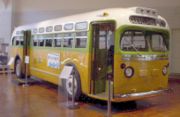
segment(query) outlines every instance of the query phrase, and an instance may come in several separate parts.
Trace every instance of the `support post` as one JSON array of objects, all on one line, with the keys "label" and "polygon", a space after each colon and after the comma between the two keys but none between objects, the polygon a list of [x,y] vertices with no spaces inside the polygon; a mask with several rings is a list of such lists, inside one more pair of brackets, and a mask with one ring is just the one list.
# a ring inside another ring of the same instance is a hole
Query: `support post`
[{"label": "support post", "polygon": [[111,88],[112,89],[111,85],[112,75],[110,74],[107,75],[108,81],[108,94],[107,107],[107,117],[112,117],[111,112],[112,114],[111,109],[111,98],[112,94],[111,90],[112,92]]},{"label": "support post", "polygon": [[25,56],[25,84],[22,86],[25,87],[29,86],[28,83],[28,72],[27,74],[29,61],[29,56]]},{"label": "support post", "polygon": [[59,76],[60,79],[63,79],[67,81],[68,80],[72,78],[72,98],[71,102],[69,102],[68,97],[68,93],[66,90],[67,96],[67,103],[66,107],[70,109],[78,109],[79,107],[78,103],[75,102],[75,97],[74,92],[75,94],[74,90],[75,86],[73,85],[75,85],[74,81],[75,83],[74,78],[75,78],[74,75],[75,77],[75,72],[73,66],[64,66],[64,67],[60,75]]}]

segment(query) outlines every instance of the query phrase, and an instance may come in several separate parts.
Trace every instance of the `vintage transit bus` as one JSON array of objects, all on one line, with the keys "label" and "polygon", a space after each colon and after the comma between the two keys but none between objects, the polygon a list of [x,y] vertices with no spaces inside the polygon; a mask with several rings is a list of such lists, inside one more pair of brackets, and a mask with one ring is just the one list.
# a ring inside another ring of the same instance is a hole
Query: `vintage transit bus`
[{"label": "vintage transit bus", "polygon": [[[169,64],[168,60],[169,42],[169,26],[165,19],[159,15],[155,9],[139,7],[134,7],[130,8],[115,8],[100,10],[82,14],[70,16],[44,21],[30,25],[21,26],[14,29],[11,40],[12,44],[10,53],[10,57],[14,57],[14,64],[10,67],[14,69],[16,76],[22,78],[26,71],[28,76],[33,76],[58,85],[60,73],[66,64],[68,66],[73,66],[75,81],[75,88],[74,86],[75,98],[78,99],[82,93],[83,94],[96,99],[105,100],[107,99],[107,77],[111,78],[112,92],[112,101],[117,102],[135,100],[158,95],[168,89],[168,74]],[[60,85],[67,91],[70,96],[72,96],[72,78],[65,80],[62,79]],[[30,62],[27,70],[25,70],[24,60],[25,56],[29,56]]]}]

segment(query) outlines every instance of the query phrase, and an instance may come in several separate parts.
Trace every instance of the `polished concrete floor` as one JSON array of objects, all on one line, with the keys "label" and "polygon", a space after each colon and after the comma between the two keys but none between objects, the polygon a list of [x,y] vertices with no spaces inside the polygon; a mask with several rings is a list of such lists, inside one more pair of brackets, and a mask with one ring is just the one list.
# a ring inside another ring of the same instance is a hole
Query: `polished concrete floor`
[{"label": "polished concrete floor", "polygon": [[[11,81],[15,76],[8,77],[8,75],[0,74],[0,117],[102,117],[106,115],[106,103],[96,100],[85,97],[83,97],[79,103],[81,108],[75,110],[71,110],[66,107],[66,100],[65,96],[61,93],[57,94],[58,90],[57,87],[48,83],[44,82],[38,82],[28,87],[19,86]],[[173,90],[173,93],[160,96],[146,99],[138,101],[129,103],[113,103],[112,108],[112,116],[115,117],[176,117],[180,116],[180,80],[175,79],[180,76],[176,76],[176,78],[171,78],[170,82],[170,86]]]}]

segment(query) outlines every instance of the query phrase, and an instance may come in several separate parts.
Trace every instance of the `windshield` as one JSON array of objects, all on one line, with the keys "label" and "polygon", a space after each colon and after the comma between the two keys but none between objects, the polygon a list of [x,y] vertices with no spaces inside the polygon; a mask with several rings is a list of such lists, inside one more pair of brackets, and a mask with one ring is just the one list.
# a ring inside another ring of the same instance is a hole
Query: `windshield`
[{"label": "windshield", "polygon": [[148,51],[150,49],[153,51],[166,51],[168,50],[168,46],[167,39],[164,38],[162,34],[153,32],[151,32],[145,31],[147,32],[139,31],[125,31],[122,36],[121,38],[120,45],[121,49],[124,51]]}]

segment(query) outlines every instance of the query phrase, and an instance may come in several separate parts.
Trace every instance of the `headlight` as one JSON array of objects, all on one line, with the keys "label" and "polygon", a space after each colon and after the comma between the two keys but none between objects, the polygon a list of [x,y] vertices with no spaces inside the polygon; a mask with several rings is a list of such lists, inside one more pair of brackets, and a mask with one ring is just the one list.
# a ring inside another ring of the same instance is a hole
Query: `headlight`
[{"label": "headlight", "polygon": [[131,78],[134,74],[134,69],[131,67],[126,67],[124,71],[124,73],[127,78]]},{"label": "headlight", "polygon": [[162,70],[163,75],[166,75],[168,71],[166,66],[164,66]]}]

